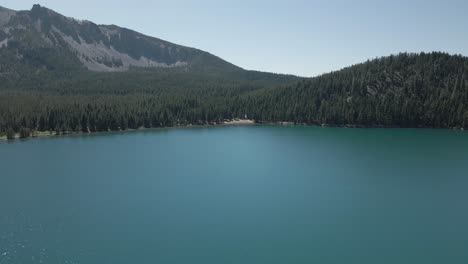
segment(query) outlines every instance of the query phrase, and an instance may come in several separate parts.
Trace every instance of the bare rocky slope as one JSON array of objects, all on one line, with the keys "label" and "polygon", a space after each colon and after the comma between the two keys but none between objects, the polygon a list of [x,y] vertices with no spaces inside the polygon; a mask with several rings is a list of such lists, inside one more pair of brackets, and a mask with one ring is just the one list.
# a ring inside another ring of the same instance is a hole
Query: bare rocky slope
[{"label": "bare rocky slope", "polygon": [[293,76],[244,70],[204,51],[178,45],[115,26],[105,26],[66,17],[36,4],[30,11],[15,11],[0,8],[0,136],[17,133],[28,135],[28,131],[53,131],[57,134],[80,131],[87,132],[134,129],[142,127],[163,127],[196,124],[222,123],[223,120],[247,116],[257,121],[359,127],[427,127],[468,129],[468,57],[439,52],[423,53],[402,53],[372,60],[313,78],[303,79]]},{"label": "bare rocky slope", "polygon": [[[63,63],[69,67],[84,67],[91,71],[100,72],[116,72],[127,71],[132,67],[138,67],[165,68],[191,66],[195,65],[209,67],[235,69],[239,68],[215,56],[200,50],[175,44],[159,39],[147,36],[131,30],[113,25],[98,25],[89,21],[83,21],[64,16],[40,5],[34,5],[30,11],[15,11],[0,7],[0,49],[10,48],[11,53],[9,59],[16,59],[15,63],[32,64],[36,67],[53,68]],[[5,58],[0,61],[6,63]]]}]

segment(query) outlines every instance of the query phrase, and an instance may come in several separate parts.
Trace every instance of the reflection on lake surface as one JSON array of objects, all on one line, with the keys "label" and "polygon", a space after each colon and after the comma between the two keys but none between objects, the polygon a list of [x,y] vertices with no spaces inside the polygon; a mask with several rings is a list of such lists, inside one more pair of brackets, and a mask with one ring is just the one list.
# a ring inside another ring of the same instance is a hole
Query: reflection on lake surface
[{"label": "reflection on lake surface", "polygon": [[251,126],[162,130],[133,133],[42,139],[0,144],[0,263],[81,263],[85,264],[120,263],[244,263],[468,263],[468,133],[440,130],[394,129],[358,129],[298,127]]}]

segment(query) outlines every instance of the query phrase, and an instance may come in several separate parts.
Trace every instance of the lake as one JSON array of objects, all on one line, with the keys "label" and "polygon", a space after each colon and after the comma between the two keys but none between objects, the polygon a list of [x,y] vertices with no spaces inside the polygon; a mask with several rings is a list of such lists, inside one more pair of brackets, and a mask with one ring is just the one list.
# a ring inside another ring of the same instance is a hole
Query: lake
[{"label": "lake", "polygon": [[109,264],[170,263],[177,264],[270,263],[468,263],[468,133],[458,131],[419,129],[359,129],[281,126],[235,126],[227,127],[156,130],[130,133],[36,139],[20,142],[0,144],[0,264],[55,263]]}]

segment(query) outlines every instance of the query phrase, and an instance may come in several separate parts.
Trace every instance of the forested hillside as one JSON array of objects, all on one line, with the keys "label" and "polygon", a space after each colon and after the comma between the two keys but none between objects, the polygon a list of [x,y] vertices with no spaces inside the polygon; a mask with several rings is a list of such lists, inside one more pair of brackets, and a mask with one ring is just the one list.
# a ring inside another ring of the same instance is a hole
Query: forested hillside
[{"label": "forested hillside", "polygon": [[383,126],[413,127],[462,128],[468,127],[468,58],[461,56],[453,56],[443,53],[432,53],[410,54],[403,53],[398,55],[380,58],[311,79],[303,80],[291,86],[274,89],[266,89],[249,94],[244,101],[245,111],[258,120],[281,121],[288,121],[300,123],[338,125]]},{"label": "forested hillside", "polygon": [[115,26],[104,26],[68,18],[40,6],[35,6],[29,11],[16,11],[0,8],[0,136],[17,133],[27,136],[33,131],[51,131],[58,133],[82,131],[87,132],[133,129],[143,127],[162,127],[193,124],[208,124],[245,116],[260,122],[290,122],[301,124],[363,126],[377,126],[457,128],[468,128],[468,57],[443,53],[399,54],[373,60],[314,78],[300,78],[293,76],[244,70],[206,52],[174,44]]},{"label": "forested hillside", "polygon": [[229,114],[224,103],[227,99],[260,89],[290,84],[297,81],[299,77],[245,70],[204,51],[175,44],[117,26],[97,25],[89,21],[82,21],[64,16],[44,7],[35,4],[31,10],[15,11],[0,7],[0,135],[34,131],[54,131],[58,133],[77,131],[91,132],[132,128],[198,124],[221,119]]},{"label": "forested hillside", "polygon": [[30,80],[23,78],[16,86],[12,84],[0,90],[0,130],[4,133],[10,128],[17,132],[23,127],[31,130],[64,132],[69,131],[102,131],[144,127],[155,127],[194,124],[203,124],[237,116],[242,110],[230,105],[232,100],[253,91],[289,84],[296,81],[298,77],[245,71],[228,73],[215,73],[185,72],[184,69],[153,69],[148,71],[138,70],[122,73],[83,73],[59,78],[49,75]]},{"label": "forested hillside", "polygon": [[285,121],[299,123],[337,125],[460,128],[468,126],[468,90],[466,77],[468,73],[468,59],[461,56],[453,56],[443,53],[402,54],[378,59],[314,78],[294,82],[294,77],[253,72],[219,73],[188,73],[183,70],[162,69],[156,74],[153,69],[149,75],[147,71],[138,71],[126,73],[101,73],[72,76],[38,82],[2,90],[0,98],[0,126],[3,134],[9,127],[18,132],[22,127],[32,130],[47,131],[102,131],[144,127],[154,127],[210,123],[232,118],[247,116],[258,121],[269,122]]}]

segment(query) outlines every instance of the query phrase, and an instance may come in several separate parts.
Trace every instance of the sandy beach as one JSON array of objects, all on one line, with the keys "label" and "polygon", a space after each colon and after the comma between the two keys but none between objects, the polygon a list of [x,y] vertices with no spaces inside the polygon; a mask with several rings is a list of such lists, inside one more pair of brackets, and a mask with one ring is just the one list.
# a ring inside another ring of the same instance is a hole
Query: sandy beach
[{"label": "sandy beach", "polygon": [[222,123],[225,125],[242,125],[255,124],[255,122],[254,120],[246,119],[234,119],[232,120],[226,120]]}]

